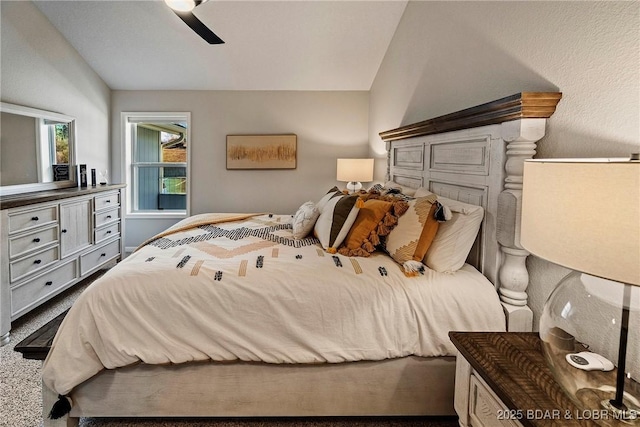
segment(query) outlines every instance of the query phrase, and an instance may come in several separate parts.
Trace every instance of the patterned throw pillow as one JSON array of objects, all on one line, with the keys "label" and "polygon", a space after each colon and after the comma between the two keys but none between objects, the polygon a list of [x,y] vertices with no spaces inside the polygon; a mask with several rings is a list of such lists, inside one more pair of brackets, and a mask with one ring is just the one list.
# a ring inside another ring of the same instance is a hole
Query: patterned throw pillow
[{"label": "patterned throw pillow", "polygon": [[370,187],[367,191],[368,193],[375,192],[379,193],[383,193],[384,189],[385,189],[383,185],[379,183],[377,183]]},{"label": "patterned throw pillow", "polygon": [[314,234],[320,241],[322,247],[331,253],[336,253],[337,249],[345,238],[356,219],[359,209],[362,204],[359,195],[344,195],[343,192],[330,190],[321,200],[318,205],[322,205],[320,215],[314,226]]},{"label": "patterned throw pillow", "polygon": [[403,266],[406,275],[415,275],[424,268],[422,261],[436,234],[439,224],[434,215],[437,208],[437,196],[433,194],[429,196],[416,198],[410,201],[408,210],[398,219],[398,223],[388,235],[385,246],[386,250],[393,259]]},{"label": "patterned throw pillow", "polygon": [[292,221],[293,235],[294,239],[303,239],[312,231],[317,220],[320,214],[320,212],[314,203],[309,201],[301,205],[295,214]]},{"label": "patterned throw pillow", "polygon": [[394,190],[398,191],[403,194],[410,197],[414,197],[416,190],[416,189],[409,187],[407,187],[392,181],[389,181],[384,184],[384,189],[388,191],[390,190]]}]

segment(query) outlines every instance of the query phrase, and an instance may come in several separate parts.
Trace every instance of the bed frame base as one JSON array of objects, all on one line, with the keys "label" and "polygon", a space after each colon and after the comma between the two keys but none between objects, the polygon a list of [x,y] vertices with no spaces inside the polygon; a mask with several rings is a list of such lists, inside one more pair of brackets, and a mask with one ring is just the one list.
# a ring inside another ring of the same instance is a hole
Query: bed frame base
[{"label": "bed frame base", "polygon": [[[456,415],[453,406],[455,367],[455,357],[425,358],[411,356],[403,358],[371,362],[367,361],[344,364],[292,365],[272,365],[239,362],[227,363],[205,362],[167,367],[141,364],[115,370],[107,370],[78,386],[72,393],[73,407],[69,417],[52,421],[43,413],[44,426],[77,426],[78,417],[224,417],[359,416]],[[58,396],[43,386],[43,408],[47,412]],[[110,397],[105,400],[105,389]]]}]

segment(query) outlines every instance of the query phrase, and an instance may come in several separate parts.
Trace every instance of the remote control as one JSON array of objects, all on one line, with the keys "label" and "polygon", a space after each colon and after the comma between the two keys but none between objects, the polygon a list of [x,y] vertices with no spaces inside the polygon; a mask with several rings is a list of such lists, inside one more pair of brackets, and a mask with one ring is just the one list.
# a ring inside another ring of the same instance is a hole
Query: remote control
[{"label": "remote control", "polygon": [[613,370],[614,366],[613,363],[604,357],[596,353],[590,352],[582,352],[578,353],[566,354],[566,359],[568,363],[576,368],[588,371],[596,370],[607,371]]}]

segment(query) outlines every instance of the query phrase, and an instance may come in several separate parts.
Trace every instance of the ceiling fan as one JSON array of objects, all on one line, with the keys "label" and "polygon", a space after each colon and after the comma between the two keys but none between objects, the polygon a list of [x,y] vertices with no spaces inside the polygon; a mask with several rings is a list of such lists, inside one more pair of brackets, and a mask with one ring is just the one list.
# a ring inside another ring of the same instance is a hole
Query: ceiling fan
[{"label": "ceiling fan", "polygon": [[210,44],[224,44],[224,41],[215,34],[192,13],[192,10],[199,5],[206,2],[208,0],[165,0],[165,3],[173,10],[175,14],[203,39]]}]

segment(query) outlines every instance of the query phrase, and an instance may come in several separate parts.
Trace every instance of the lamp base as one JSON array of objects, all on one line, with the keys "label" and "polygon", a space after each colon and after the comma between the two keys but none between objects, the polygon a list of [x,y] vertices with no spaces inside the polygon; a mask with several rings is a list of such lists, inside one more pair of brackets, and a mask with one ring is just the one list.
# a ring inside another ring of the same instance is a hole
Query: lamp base
[{"label": "lamp base", "polygon": [[623,403],[623,407],[619,408],[614,405],[611,399],[606,399],[601,401],[602,407],[607,410],[609,414],[611,414],[614,419],[629,423],[640,420],[640,403],[635,400],[636,405],[631,406],[630,401],[633,397],[625,393],[624,400],[628,403]]},{"label": "lamp base", "polygon": [[[607,281],[574,271],[563,279],[547,300],[540,321],[540,336],[542,340],[543,353],[555,379],[577,406],[579,412],[570,416],[591,419],[596,424],[609,427],[640,426],[640,362],[638,342],[638,329],[629,325],[636,325],[640,311],[640,289],[617,282]],[[565,358],[569,354],[583,351],[594,352],[611,361],[615,368],[609,371],[579,369]]]},{"label": "lamp base", "polygon": [[616,392],[614,387],[603,386],[598,388],[587,388],[581,389],[576,392],[576,396],[584,405],[578,413],[572,415],[573,418],[589,419],[595,420],[597,424],[608,427],[629,426],[636,426],[640,425],[640,402],[630,394],[625,392],[623,397],[624,407],[621,409],[611,404]]},{"label": "lamp base", "polygon": [[357,182],[351,181],[353,182],[348,182],[346,187],[350,194],[360,190],[364,186],[362,186],[361,182]]}]

